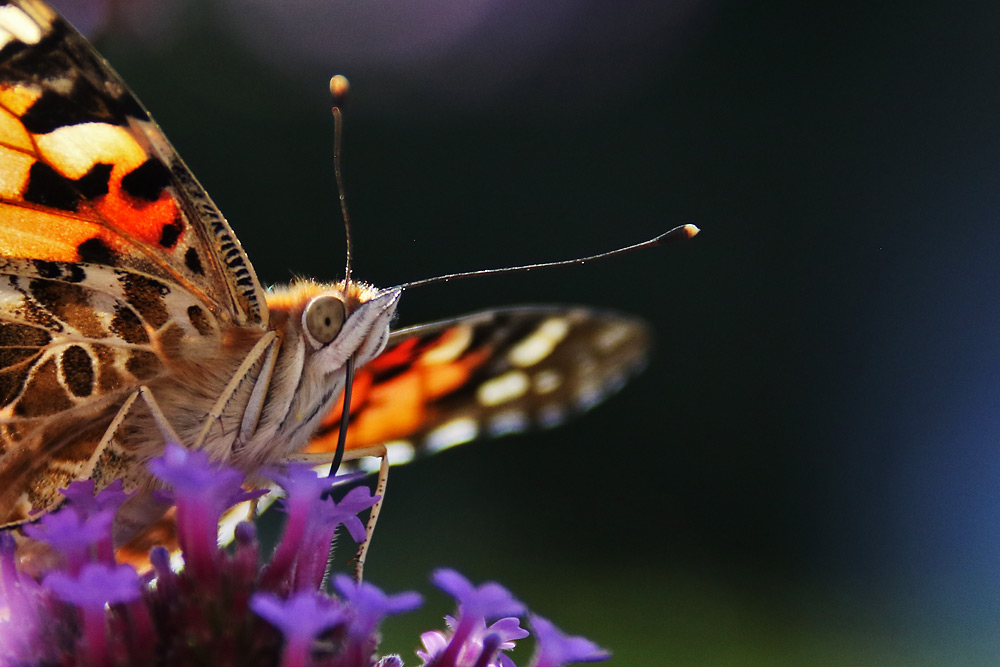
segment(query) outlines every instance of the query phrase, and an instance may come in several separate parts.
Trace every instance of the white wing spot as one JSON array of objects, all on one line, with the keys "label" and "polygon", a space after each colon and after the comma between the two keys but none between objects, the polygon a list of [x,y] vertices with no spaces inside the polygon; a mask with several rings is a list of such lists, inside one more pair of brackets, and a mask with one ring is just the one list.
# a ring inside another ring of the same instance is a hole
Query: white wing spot
[{"label": "white wing spot", "polygon": [[472,417],[462,417],[450,421],[436,428],[427,435],[425,445],[428,453],[434,453],[474,440],[478,434],[478,425]]},{"label": "white wing spot", "polygon": [[557,372],[551,369],[547,369],[538,372],[533,379],[534,391],[538,394],[546,394],[556,390],[562,384],[562,376]]},{"label": "white wing spot", "polygon": [[488,430],[490,437],[498,437],[527,430],[529,426],[528,418],[523,411],[517,410],[508,410],[499,413],[491,417],[488,423]]},{"label": "white wing spot", "polygon": [[520,398],[527,392],[530,383],[528,377],[523,371],[513,370],[484,382],[477,390],[477,399],[481,405],[489,407],[494,406]]},{"label": "white wing spot", "polygon": [[42,28],[20,8],[10,5],[0,7],[0,48],[15,39],[26,44],[37,44],[42,38]]},{"label": "white wing spot", "polygon": [[[415,449],[409,441],[397,440],[384,443],[387,458],[390,465],[400,465],[408,463],[415,458]],[[352,462],[357,469],[368,474],[375,474],[380,470],[381,462],[378,456],[364,456]],[[328,473],[329,464],[324,464],[325,468],[320,474],[324,476]]]},{"label": "white wing spot", "polygon": [[98,163],[107,163],[116,165],[124,171],[137,167],[145,162],[148,156],[145,150],[128,130],[123,127],[100,122],[90,122],[64,126],[36,138],[39,151],[45,159],[60,166],[60,172],[68,178],[76,179],[85,175]]},{"label": "white wing spot", "polygon": [[509,361],[516,366],[524,368],[536,364],[551,354],[554,349],[568,334],[570,327],[569,321],[563,317],[553,317],[542,323],[536,331],[519,343],[511,348],[507,356]]},{"label": "white wing spot", "polygon": [[601,330],[597,335],[595,341],[596,346],[603,352],[609,352],[618,346],[629,337],[631,331],[630,327],[619,323],[609,325]]},{"label": "white wing spot", "polygon": [[399,440],[385,443],[388,459],[391,465],[400,465],[408,463],[414,459],[415,454],[415,450],[411,442]]},{"label": "white wing spot", "polygon": [[436,364],[445,364],[456,360],[466,351],[473,338],[472,326],[464,325],[451,330],[445,340],[422,355],[419,363]]}]

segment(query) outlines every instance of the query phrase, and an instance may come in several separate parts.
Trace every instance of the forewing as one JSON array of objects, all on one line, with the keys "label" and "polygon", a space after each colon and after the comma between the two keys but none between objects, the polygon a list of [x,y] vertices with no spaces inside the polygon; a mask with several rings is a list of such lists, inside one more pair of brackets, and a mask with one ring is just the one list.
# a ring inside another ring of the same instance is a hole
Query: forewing
[{"label": "forewing", "polygon": [[[390,444],[393,464],[416,454],[431,453],[478,438],[496,437],[533,428],[549,428],[597,404],[643,367],[651,344],[648,330],[643,321],[616,313],[586,308],[537,306],[492,310],[393,332],[385,352],[357,372],[347,439],[348,456],[357,456],[375,445]],[[334,451],[341,416],[339,406],[330,413],[306,453]]]},{"label": "forewing", "polygon": [[267,315],[262,288],[229,225],[166,140],[159,128],[118,76],[84,38],[43,3],[32,0],[14,0],[0,5],[0,256],[64,262],[84,262],[140,272],[178,286],[196,295],[220,319],[242,324],[266,323]]}]

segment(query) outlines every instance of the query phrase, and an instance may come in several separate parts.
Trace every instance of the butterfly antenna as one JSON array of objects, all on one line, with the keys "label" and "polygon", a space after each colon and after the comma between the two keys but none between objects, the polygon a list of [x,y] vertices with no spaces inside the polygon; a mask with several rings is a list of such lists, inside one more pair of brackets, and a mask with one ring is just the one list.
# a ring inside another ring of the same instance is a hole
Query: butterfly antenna
[{"label": "butterfly antenna", "polygon": [[572,265],[581,265],[591,261],[603,259],[645,248],[665,245],[669,243],[691,238],[700,232],[698,227],[692,224],[686,224],[674,228],[649,240],[613,250],[574,259],[530,264],[518,266],[478,270],[448,274],[430,278],[404,283],[397,287],[407,289],[430,284],[460,279],[516,272],[525,272],[537,269],[544,269]]},{"label": "butterfly antenna", "polygon": [[352,245],[350,223],[347,207],[341,167],[343,116],[340,108],[346,102],[346,98],[349,91],[349,81],[342,75],[336,75],[331,78],[329,86],[333,101],[332,112],[334,119],[334,151],[333,155],[335,176],[341,211],[345,229],[346,248],[345,282],[344,287],[345,293],[350,280],[352,259]]}]

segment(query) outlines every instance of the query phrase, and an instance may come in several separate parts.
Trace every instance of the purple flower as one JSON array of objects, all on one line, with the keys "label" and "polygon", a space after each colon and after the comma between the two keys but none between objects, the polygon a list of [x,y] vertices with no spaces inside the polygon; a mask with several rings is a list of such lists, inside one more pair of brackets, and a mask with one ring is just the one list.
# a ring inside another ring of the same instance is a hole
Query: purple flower
[{"label": "purple flower", "polygon": [[326,524],[335,526],[343,524],[348,531],[354,541],[358,543],[363,542],[367,535],[364,524],[357,515],[362,511],[371,507],[382,497],[378,495],[372,495],[370,489],[364,486],[359,486],[350,490],[339,503],[334,504],[335,508],[323,516],[322,521]]},{"label": "purple flower", "polygon": [[132,494],[124,493],[122,480],[118,479],[95,496],[94,492],[95,484],[93,480],[71,482],[61,493],[67,498],[67,506],[60,511],[47,514],[39,522],[24,526],[24,533],[31,538],[49,544],[64,557],[71,573],[77,574],[85,562],[96,561],[114,565],[115,561],[111,527],[115,513]]},{"label": "purple flower", "polygon": [[488,627],[486,631],[498,635],[501,639],[501,643],[498,648],[502,650],[512,650],[515,646],[515,641],[527,637],[530,633],[526,630],[520,627],[520,619],[513,617],[507,617],[497,621]]},{"label": "purple flower", "polygon": [[[485,636],[477,635],[477,630],[484,626],[487,620],[524,614],[525,608],[506,588],[495,582],[487,582],[477,587],[456,571],[449,569],[439,569],[432,574],[432,582],[457,600],[459,609],[459,618],[449,643],[436,659],[437,664],[449,666],[467,664],[471,666],[488,665],[501,642],[487,641]],[[458,658],[464,654],[472,655],[476,651],[479,655],[474,662],[460,663]]]},{"label": "purple flower", "polygon": [[141,594],[138,575],[134,569],[127,565],[111,566],[101,563],[88,563],[83,566],[76,577],[59,571],[53,572],[45,577],[43,585],[61,599],[78,607],[82,613],[84,624],[84,639],[90,664],[101,665],[109,663],[105,625],[105,605],[129,602],[137,599]]},{"label": "purple flower", "polygon": [[[173,489],[184,569],[174,572],[167,549],[157,546],[149,555],[156,584],[146,586],[132,567],[114,564],[111,547],[94,562],[93,547],[110,543],[112,514],[127,497],[118,483],[92,498],[93,483],[74,484],[66,493],[71,507],[25,528],[26,533],[65,552],[69,564],[49,572],[41,585],[15,568],[15,541],[0,532],[0,662],[9,657],[18,664],[147,664],[151,649],[179,664],[272,664],[279,653],[284,666],[403,667],[399,656],[377,657],[380,625],[390,615],[410,611],[422,602],[413,591],[389,596],[375,586],[338,575],[332,580],[340,601],[320,594],[330,542],[341,523],[358,542],[365,538],[365,527],[357,515],[377,500],[365,486],[352,489],[338,502],[323,498],[332,481],[299,466],[274,477],[287,489],[284,506],[290,516],[273,562],[262,571],[259,565],[260,546],[254,524],[244,522],[235,527],[235,548],[229,555],[216,544],[217,523],[224,508],[251,495],[241,490],[242,475],[227,467],[210,465],[205,454],[171,446],[149,467]],[[458,614],[447,618],[448,631],[424,633],[419,658],[433,667],[516,667],[505,653],[528,634],[516,617],[526,609],[507,589],[492,581],[476,586],[454,570],[441,569],[432,574],[434,583],[457,599]],[[584,638],[565,636],[544,619],[532,617],[539,637],[534,667],[557,667],[571,662],[602,660],[608,654]],[[279,634],[268,629],[251,611],[279,630],[285,644],[278,646]]]},{"label": "purple flower", "polygon": [[462,575],[453,569],[444,568],[436,570],[432,575],[431,581],[436,586],[456,599],[463,616],[472,616],[481,617],[485,620],[496,618],[519,615],[525,611],[525,606],[512,595],[506,588],[495,582],[487,582],[477,587]]},{"label": "purple flower", "polygon": [[[416,652],[417,656],[423,661],[422,665],[429,665],[435,657],[441,654],[448,645],[449,638],[444,632],[435,630],[427,632],[421,634],[421,641],[424,647],[423,651],[418,649]],[[451,625],[452,618],[448,616],[449,626]]]},{"label": "purple flower", "polygon": [[140,596],[141,591],[137,572],[129,565],[117,565],[111,566],[101,563],[88,563],[83,566],[78,576],[72,576],[60,571],[53,572],[46,576],[42,585],[51,590],[60,598],[83,609],[96,608],[103,610],[104,605],[129,602]]},{"label": "purple flower", "polygon": [[[530,634],[520,626],[518,618],[509,617],[498,620],[488,627],[480,620],[469,634],[454,658],[453,666],[460,667],[486,666],[493,667],[505,667],[514,663],[508,657],[496,651],[512,650],[515,646],[515,641],[526,637]],[[424,651],[416,650],[418,656],[426,666],[442,655],[450,642],[448,633],[434,631],[421,634]],[[456,620],[448,615],[446,622],[452,633],[457,626]],[[443,665],[448,663],[437,662]]]},{"label": "purple flower", "polygon": [[286,467],[284,474],[273,472],[268,476],[285,491],[285,497],[280,501],[287,516],[283,538],[297,545],[301,540],[314,506],[330,488],[333,480],[320,476],[308,466],[300,464],[291,464]]},{"label": "purple flower", "polygon": [[100,510],[88,516],[67,508],[46,515],[36,523],[24,526],[24,533],[29,537],[49,544],[64,556],[70,572],[75,575],[87,563],[95,559],[91,557],[92,550],[96,552],[102,562],[114,564],[111,528],[114,516],[114,509]]},{"label": "purple flower", "polygon": [[370,507],[379,499],[366,487],[360,486],[350,490],[339,503],[323,497],[323,492],[329,489],[330,479],[319,477],[314,471],[297,466],[290,466],[286,475],[274,477],[285,487],[288,498],[285,505],[289,513],[289,525],[278,546],[265,578],[266,584],[270,586],[289,576],[293,575],[292,590],[316,589],[322,581],[331,543],[339,525],[344,524],[352,538],[361,543],[366,537],[365,527],[356,514]]},{"label": "purple flower", "polygon": [[40,644],[39,638],[42,628],[51,628],[54,621],[49,616],[45,598],[47,592],[43,589],[30,577],[18,572],[15,565],[15,541],[12,535],[6,532],[0,532],[0,656],[25,659],[34,655],[33,647]]},{"label": "purple flower", "polygon": [[336,575],[333,587],[340,593],[351,612],[347,633],[346,660],[347,664],[365,664],[377,646],[377,629],[386,616],[413,610],[423,602],[421,596],[414,592],[406,592],[394,595],[387,595],[374,585],[363,582],[357,583],[345,575]]},{"label": "purple flower", "polygon": [[557,667],[576,662],[596,662],[608,659],[611,654],[584,637],[566,635],[548,620],[538,615],[530,614],[529,619],[536,636],[537,646],[533,663],[533,667]]},{"label": "purple flower", "polygon": [[[284,474],[273,472],[270,477],[281,486],[285,493],[282,505],[287,517],[282,538],[271,560],[267,575],[268,582],[275,582],[285,577],[295,566],[298,557],[303,551],[303,543],[306,539],[317,511],[317,505],[331,485],[331,480],[320,476],[307,466],[291,464],[287,466]],[[323,548],[325,554],[329,548],[329,543]]]},{"label": "purple flower", "polygon": [[203,451],[191,451],[176,443],[168,443],[162,456],[150,460],[148,468],[157,477],[174,488],[177,494],[193,497],[215,504],[220,500],[225,500],[241,491],[242,475],[234,469],[210,464],[207,453]]},{"label": "purple flower", "polygon": [[72,509],[84,516],[90,516],[104,510],[117,511],[126,500],[135,494],[135,492],[127,493],[123,491],[123,483],[122,479],[116,479],[104,489],[95,495],[95,483],[93,479],[75,481],[59,492],[69,501]]},{"label": "purple flower", "polygon": [[157,546],[150,550],[149,556],[149,560],[155,574],[156,582],[156,590],[158,594],[164,597],[175,595],[178,584],[178,577],[171,567],[169,550],[162,546]]},{"label": "purple flower", "polygon": [[251,597],[249,605],[253,611],[279,629],[285,638],[285,644],[282,655],[282,667],[299,667],[309,664],[311,646],[316,637],[330,628],[342,623],[346,618],[346,612],[330,599],[315,592],[303,592],[294,594],[285,601],[274,594],[257,592]]},{"label": "purple flower", "polygon": [[162,456],[149,461],[149,470],[162,481],[173,487],[174,491],[170,496],[177,508],[178,541],[184,554],[186,567],[190,568],[203,581],[209,581],[215,573],[215,563],[218,551],[218,522],[223,511],[234,504],[252,498],[259,497],[259,492],[248,493],[242,490],[243,474],[233,468],[210,464],[206,453],[199,451],[190,451],[179,445],[168,443]]},{"label": "purple flower", "polygon": [[352,639],[361,639],[374,634],[385,617],[414,610],[422,604],[422,598],[417,592],[407,592],[391,595],[387,595],[377,587],[367,582],[356,583],[348,576],[341,574],[334,577],[334,588],[350,606],[352,613],[348,634]]},{"label": "purple flower", "polygon": [[234,532],[234,541],[236,546],[232,561],[232,566],[237,579],[243,581],[253,581],[256,576],[259,560],[260,545],[257,536],[256,526],[252,522],[244,521],[236,525]]}]

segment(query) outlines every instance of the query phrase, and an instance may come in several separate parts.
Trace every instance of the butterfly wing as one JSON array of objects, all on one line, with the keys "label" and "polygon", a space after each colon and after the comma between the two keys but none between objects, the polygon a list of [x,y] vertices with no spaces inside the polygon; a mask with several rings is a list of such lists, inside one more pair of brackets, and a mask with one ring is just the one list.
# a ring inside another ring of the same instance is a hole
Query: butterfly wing
[{"label": "butterfly wing", "polygon": [[49,508],[60,499],[55,489],[94,470],[97,444],[125,395],[165,374],[180,345],[200,345],[207,355],[227,325],[262,330],[268,320],[263,291],[231,228],[117,74],[69,24],[38,0],[0,2],[0,524],[23,519],[29,511]]},{"label": "butterfly wing", "polygon": [[267,323],[263,289],[228,223],[174,151],[154,121],[103,58],[71,26],[40,1],[16,0],[0,6],[0,193],[0,256],[95,264],[139,272],[179,286],[198,297],[218,316],[243,324]]},{"label": "butterfly wing", "polygon": [[[378,445],[389,444],[391,463],[401,463],[418,454],[431,453],[481,437],[496,437],[533,428],[550,428],[600,402],[644,366],[650,344],[650,332],[642,321],[613,312],[579,307],[531,306],[486,311],[445,321],[393,331],[385,352],[356,372],[347,439],[347,457],[359,457]],[[306,452],[311,454],[335,450],[341,413],[338,406],[329,414]]]}]

